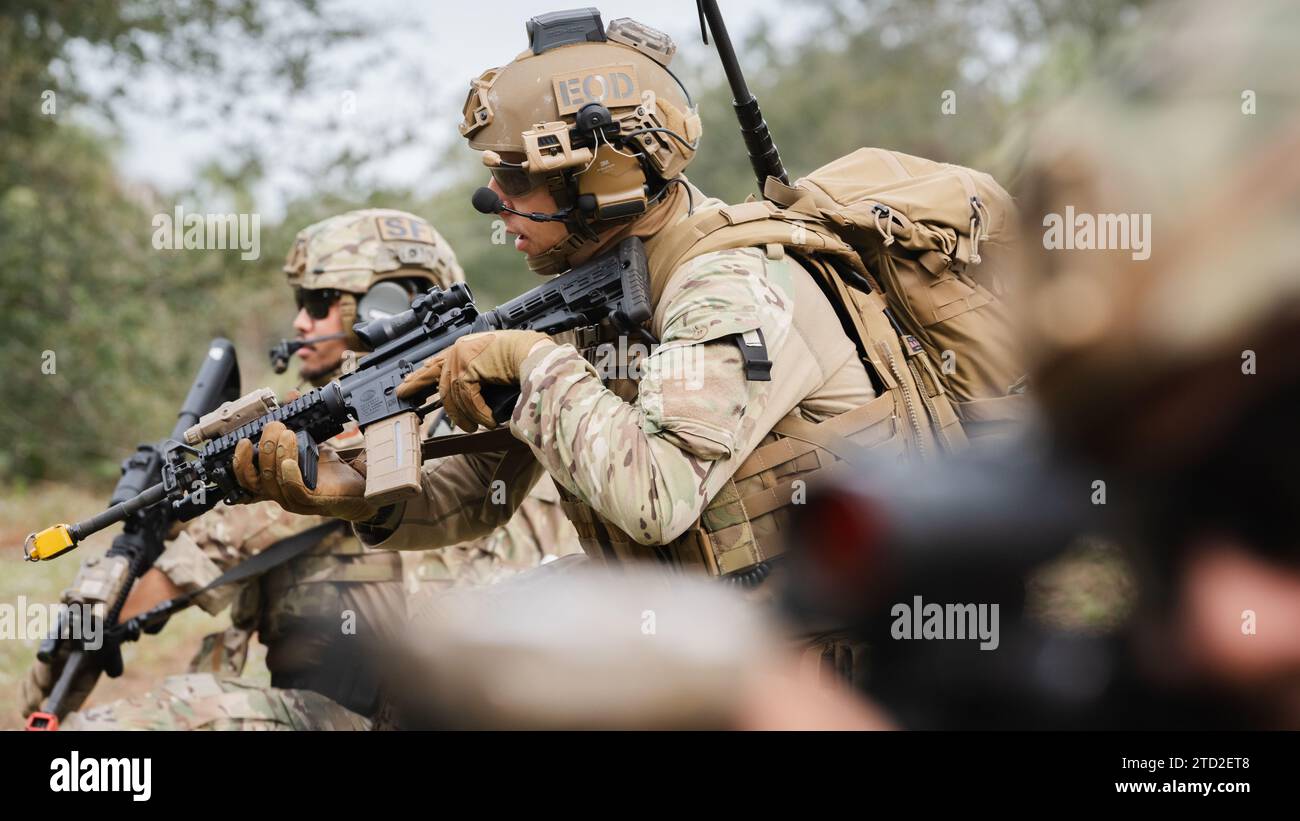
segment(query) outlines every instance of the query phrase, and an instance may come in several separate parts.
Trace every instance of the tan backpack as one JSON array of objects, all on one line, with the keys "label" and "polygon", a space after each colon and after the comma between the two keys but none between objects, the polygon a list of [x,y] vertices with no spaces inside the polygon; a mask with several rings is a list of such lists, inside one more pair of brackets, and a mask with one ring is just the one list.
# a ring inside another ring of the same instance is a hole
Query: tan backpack
[{"label": "tan backpack", "polygon": [[[1007,308],[990,289],[997,273],[984,258],[1010,244],[1016,222],[1014,202],[1006,191],[986,173],[877,148],[863,148],[824,166],[788,187],[769,177],[763,200],[699,212],[661,233],[650,255],[652,297],[657,301],[673,272],[693,257],[725,249],[778,244],[795,254],[817,276],[868,367],[875,368],[889,388],[901,387],[905,395],[914,394],[929,420],[930,433],[944,450],[958,450],[970,438],[1001,433],[1026,415],[1022,358],[1016,347]],[[896,341],[881,339],[879,294]],[[890,351],[901,351],[908,373],[904,373]],[[921,442],[932,438],[915,431]]]}]

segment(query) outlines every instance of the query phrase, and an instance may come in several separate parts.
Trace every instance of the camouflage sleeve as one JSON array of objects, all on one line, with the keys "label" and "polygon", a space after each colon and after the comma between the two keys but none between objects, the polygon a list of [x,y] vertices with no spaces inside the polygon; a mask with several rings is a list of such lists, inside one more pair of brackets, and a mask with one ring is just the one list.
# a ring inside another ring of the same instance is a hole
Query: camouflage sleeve
[{"label": "camouflage sleeve", "polygon": [[497,528],[486,537],[436,550],[406,551],[402,556],[410,590],[435,594],[456,586],[476,586],[490,584],[508,576],[537,567],[551,559],[583,552],[575,529],[563,512],[558,493],[549,477],[543,475],[507,523]]},{"label": "camouflage sleeve", "polygon": [[354,530],[364,544],[382,550],[425,550],[457,544],[485,536],[508,521],[542,474],[540,466],[525,450],[510,453],[462,454],[426,461],[421,470],[422,493],[396,506],[377,522],[358,524]]},{"label": "camouflage sleeve", "polygon": [[484,541],[484,550],[494,556],[506,572],[514,572],[536,566],[544,560],[583,552],[576,531],[561,508],[558,494],[550,477],[543,475],[528,496],[507,523],[493,531]]},{"label": "camouflage sleeve", "polygon": [[[288,513],[272,501],[243,505],[220,505],[202,516],[187,523],[180,533],[168,541],[154,566],[186,593],[197,591],[237,564],[277,542],[322,523],[328,519]],[[197,602],[206,612],[215,613],[227,606],[238,589],[238,585],[225,585],[199,596]]]},{"label": "camouflage sleeve", "polygon": [[657,314],[661,343],[644,362],[636,403],[626,403],[603,385],[596,370],[569,345],[553,345],[534,352],[522,365],[521,396],[511,423],[513,433],[528,444],[552,477],[642,544],[663,544],[689,528],[765,432],[755,432],[756,420],[766,407],[770,382],[747,381],[735,335],[760,328],[773,360],[789,335],[793,316],[787,262],[773,265],[758,249],[743,249],[700,256],[674,275]]}]

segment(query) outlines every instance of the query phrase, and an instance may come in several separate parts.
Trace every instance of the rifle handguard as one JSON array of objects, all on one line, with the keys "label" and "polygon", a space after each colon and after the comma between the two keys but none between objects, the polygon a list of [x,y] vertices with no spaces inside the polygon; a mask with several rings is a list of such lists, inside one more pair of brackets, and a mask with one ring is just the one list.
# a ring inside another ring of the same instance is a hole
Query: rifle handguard
[{"label": "rifle handguard", "polygon": [[198,423],[187,429],[184,435],[185,442],[190,445],[198,445],[208,439],[225,434],[246,423],[266,414],[279,406],[274,393],[270,388],[263,387],[223,404],[216,409],[200,418]]}]

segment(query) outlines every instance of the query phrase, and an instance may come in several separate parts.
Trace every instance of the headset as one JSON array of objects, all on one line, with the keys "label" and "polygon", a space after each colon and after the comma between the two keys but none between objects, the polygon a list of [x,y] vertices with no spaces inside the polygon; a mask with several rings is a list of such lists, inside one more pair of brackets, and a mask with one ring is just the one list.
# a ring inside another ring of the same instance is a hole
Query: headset
[{"label": "headset", "polygon": [[[470,202],[482,214],[511,213],[536,222],[565,222],[578,234],[596,238],[590,224],[638,217],[663,198],[673,182],[689,189],[681,177],[663,178],[645,148],[654,143],[653,135],[665,134],[693,152],[699,145],[658,122],[652,91],[645,93],[640,104],[619,119],[601,102],[590,102],[578,109],[573,126],[562,120],[539,124],[522,134],[525,160],[511,163],[492,150],[483,152],[483,161],[506,193],[526,193],[523,185],[513,192],[505,180],[531,177],[527,191],[545,179],[561,208],[551,213],[525,212],[508,207],[494,191],[485,187],[475,190]],[[527,21],[530,46],[535,55],[565,44],[608,40],[598,13],[593,8],[544,14]],[[686,96],[688,108],[695,107],[689,92],[664,62],[660,62]]]}]

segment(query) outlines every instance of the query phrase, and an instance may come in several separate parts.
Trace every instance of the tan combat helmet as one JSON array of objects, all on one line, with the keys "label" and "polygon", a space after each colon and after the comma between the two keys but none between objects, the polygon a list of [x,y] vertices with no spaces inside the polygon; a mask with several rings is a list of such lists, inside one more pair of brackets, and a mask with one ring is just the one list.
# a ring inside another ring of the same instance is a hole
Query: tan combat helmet
[{"label": "tan combat helmet", "polygon": [[357,349],[360,343],[352,334],[353,324],[358,320],[358,304],[380,282],[415,281],[423,288],[435,286],[442,288],[464,281],[464,274],[449,243],[425,219],[406,212],[388,209],[365,209],[334,216],[303,229],[297,236],[283,268],[291,287],[312,290],[330,289],[340,291],[344,330],[349,334],[349,347]]},{"label": "tan combat helmet", "polygon": [[589,566],[574,555],[492,585],[448,591],[414,603],[408,627],[378,654],[385,668],[386,690],[412,727],[450,729],[724,729],[734,726],[746,692],[764,667],[782,651],[776,626],[734,590],[705,580],[683,577],[667,586],[656,576]]},{"label": "tan combat helmet", "polygon": [[1119,71],[1062,105],[1036,131],[1019,194],[1027,235],[1043,239],[1022,244],[1035,255],[1025,264],[1025,329],[1037,360],[1032,385],[1059,431],[1094,457],[1146,464],[1166,463],[1209,437],[1243,409],[1300,376],[1294,345],[1300,337],[1300,258],[1294,244],[1300,222],[1300,65],[1300,9],[1292,2],[1253,3],[1248,11],[1213,2],[1165,8],[1172,18],[1155,20],[1130,57],[1114,62]]},{"label": "tan combat helmet", "polygon": [[548,186],[565,215],[570,234],[561,244],[528,261],[531,268],[540,274],[560,273],[581,250],[599,242],[597,231],[635,220],[662,200],[694,156],[701,132],[700,120],[690,96],[668,67],[677,47],[667,35],[623,17],[603,28],[598,10],[588,9],[543,14],[528,21],[530,48],[504,67],[489,69],[471,83],[460,130],[473,149],[484,152],[483,161],[507,195],[520,195],[541,185]]}]

